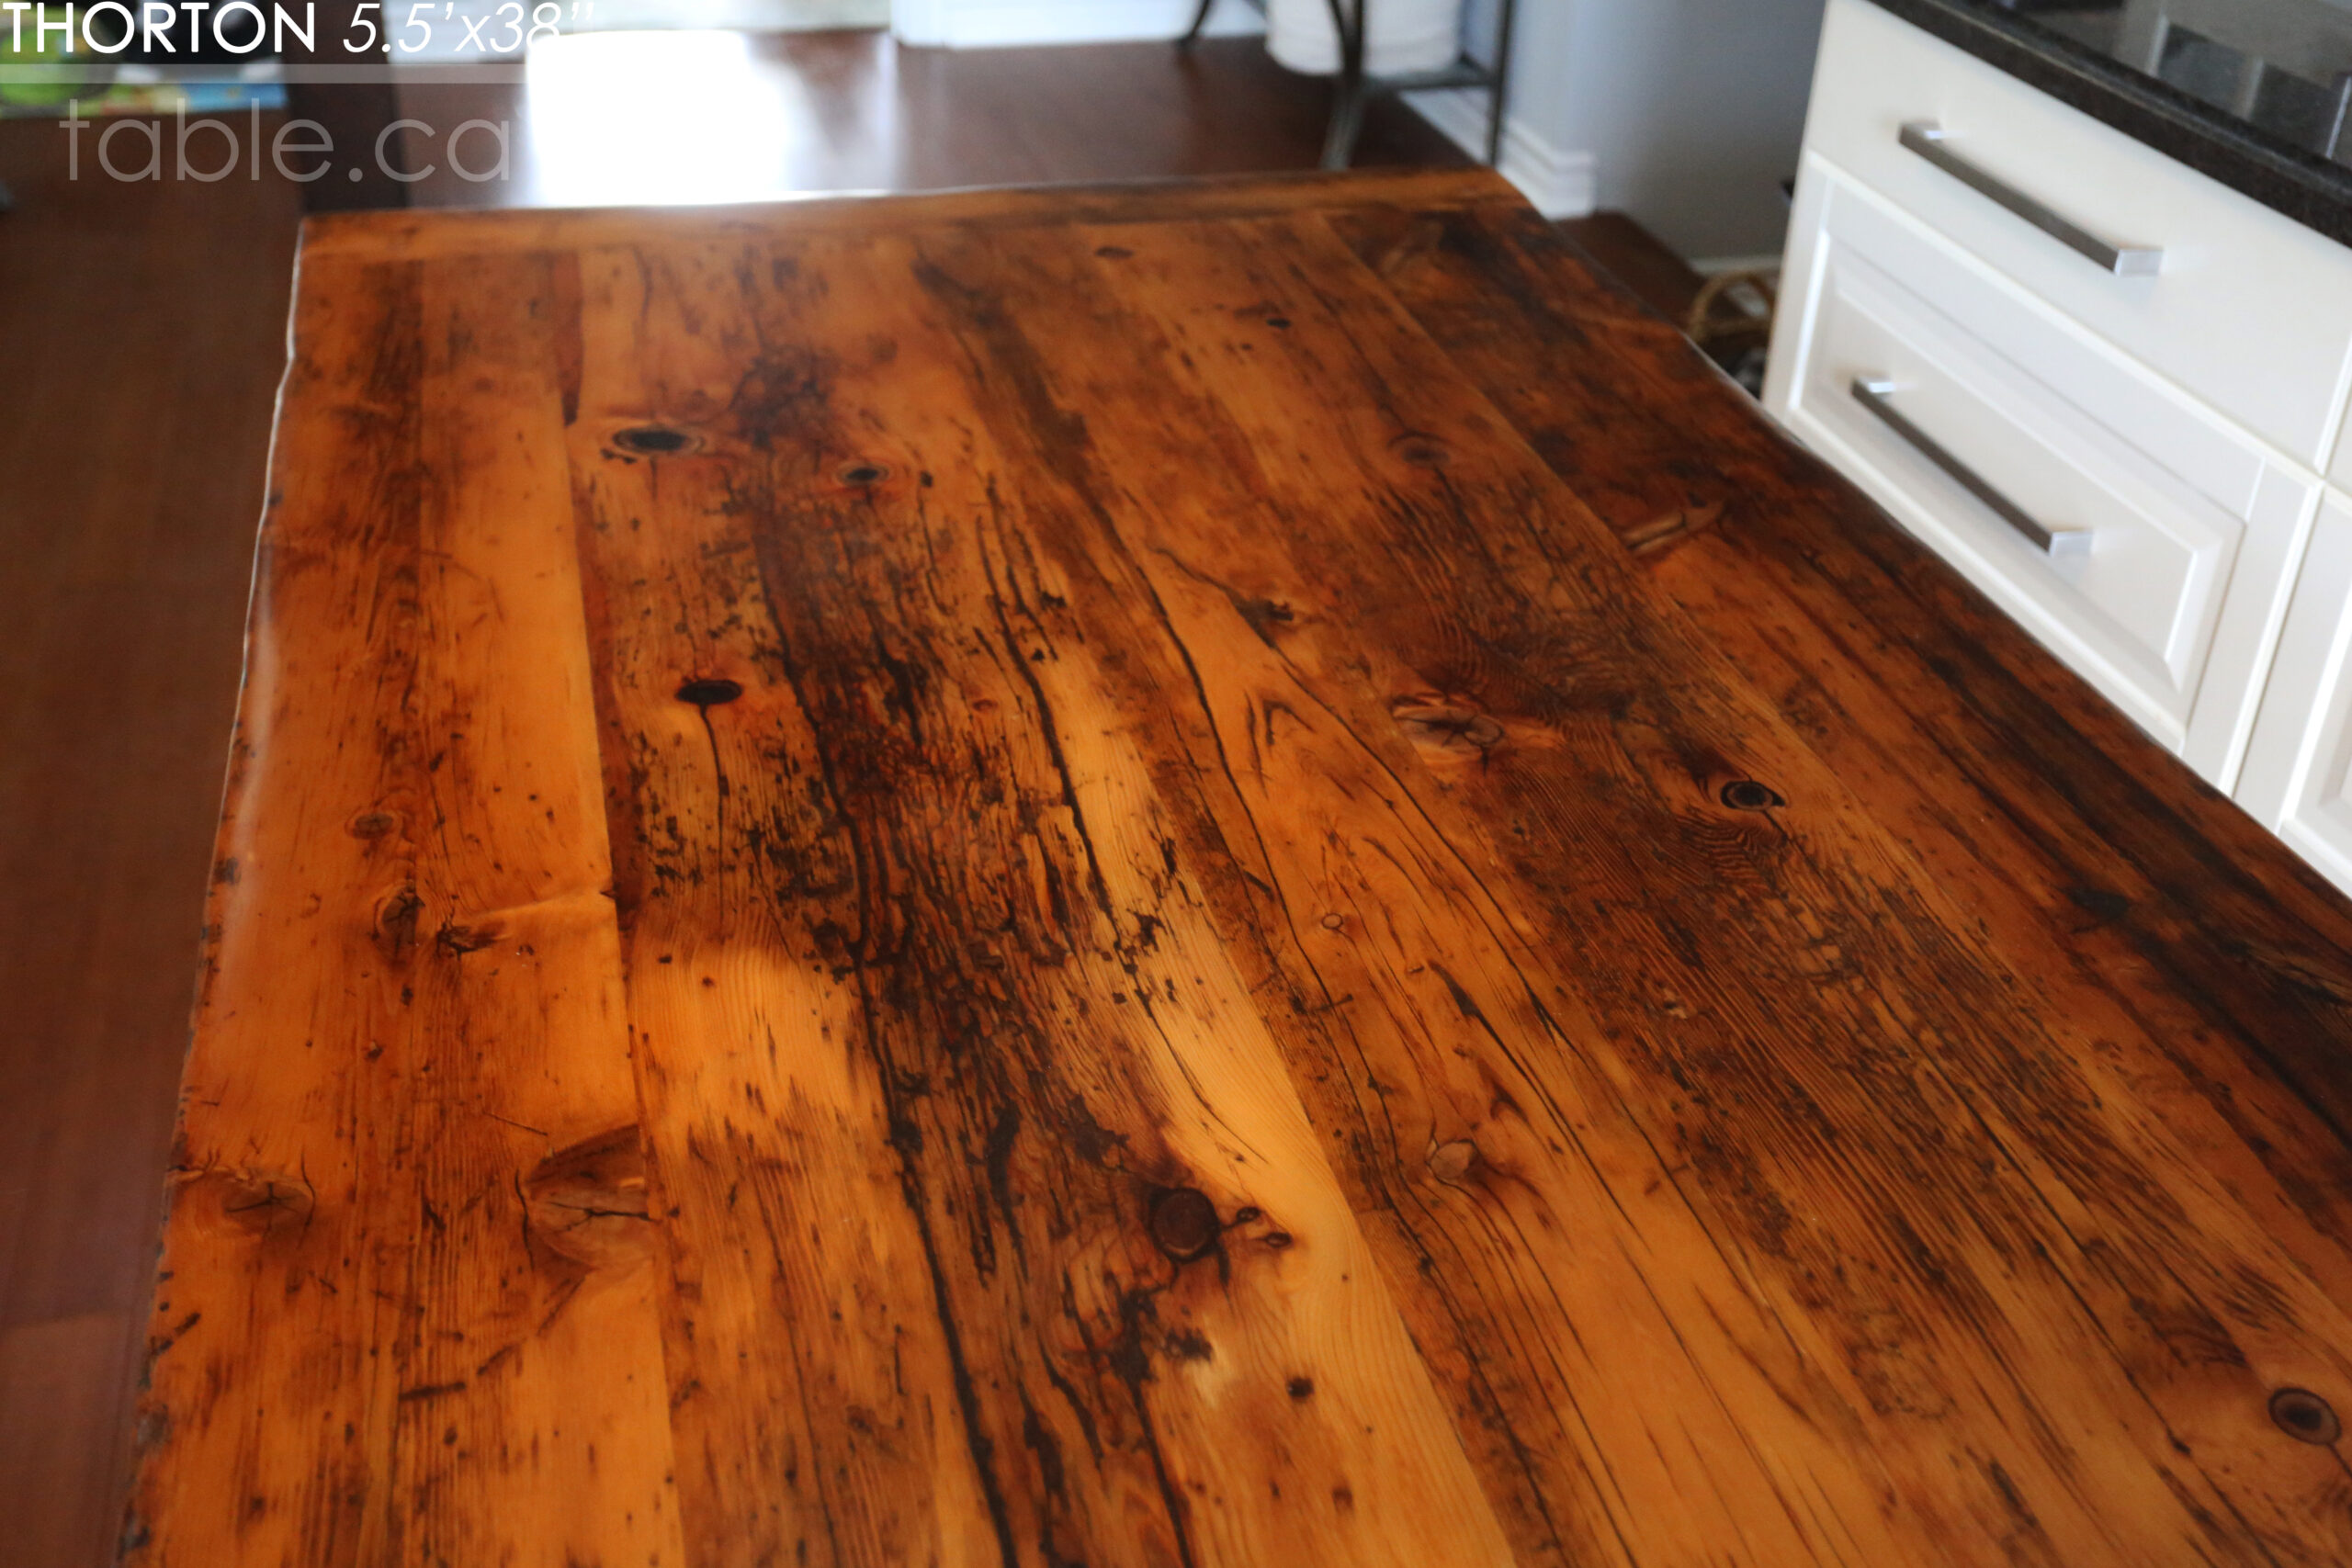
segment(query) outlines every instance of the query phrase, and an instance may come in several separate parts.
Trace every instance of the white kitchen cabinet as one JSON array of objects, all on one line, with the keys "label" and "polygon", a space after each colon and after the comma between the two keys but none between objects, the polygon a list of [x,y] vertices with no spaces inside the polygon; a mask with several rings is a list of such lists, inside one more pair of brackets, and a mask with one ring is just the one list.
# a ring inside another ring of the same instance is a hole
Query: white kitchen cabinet
[{"label": "white kitchen cabinet", "polygon": [[1791,301],[1807,316],[1770,389],[1781,417],[2151,733],[2217,783],[2234,772],[2249,728],[2270,631],[2283,611],[2291,558],[2317,486],[2230,425],[2026,295],[1963,264],[1894,210],[1825,167],[1809,167],[1799,214],[1813,240],[1804,258],[1810,287]]},{"label": "white kitchen cabinet", "polygon": [[[2352,252],[1862,0],[1832,0],[1806,130],[1806,150],[1946,236],[1961,249],[2307,466],[2317,465],[2334,435],[2346,367],[2352,366]],[[2118,276],[1904,143],[1905,125],[1934,126],[1942,137],[1929,150],[1964,162],[2101,243],[2154,253],[2152,274]]]},{"label": "white kitchen cabinet", "polygon": [[2337,885],[2352,892],[2352,499],[2332,492],[2322,508],[2288,615],[2238,796],[2241,803]]},{"label": "white kitchen cabinet", "polygon": [[2352,252],[1862,0],[1829,0],[1765,398],[1773,412],[2147,730],[2352,892]]},{"label": "white kitchen cabinet", "polygon": [[2339,491],[2352,494],[2352,410],[2348,410],[2343,426],[2339,431],[2328,473],[2330,482]]}]

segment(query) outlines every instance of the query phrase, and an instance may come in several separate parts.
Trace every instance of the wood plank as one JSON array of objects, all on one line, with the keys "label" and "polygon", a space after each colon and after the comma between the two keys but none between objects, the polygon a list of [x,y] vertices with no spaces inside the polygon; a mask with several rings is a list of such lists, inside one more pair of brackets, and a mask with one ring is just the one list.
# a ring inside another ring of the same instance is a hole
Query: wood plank
[{"label": "wood plank", "polygon": [[[893,1166],[890,1091],[857,1045],[860,1001],[834,953],[815,950],[791,907],[807,900],[810,925],[855,925],[855,889],[811,778],[805,714],[758,677],[777,660],[749,540],[730,522],[729,473],[629,452],[617,439],[652,419],[708,418],[726,408],[743,370],[729,351],[752,334],[730,307],[731,272],[699,254],[658,263],[623,252],[582,258],[580,417],[571,433],[579,535],[589,586],[635,1040],[655,1198],[670,1248],[662,1306],[687,1537],[695,1562],[978,1562],[996,1545],[956,1396],[962,1371],[938,1332],[924,1258],[932,1241],[905,1212]],[[750,694],[721,705],[731,681]]]},{"label": "wood plank", "polygon": [[1556,230],[1594,264],[1595,275],[1613,280],[1649,308],[1671,322],[1684,322],[1707,280],[1624,212],[1603,210],[1583,218],[1559,220]]},{"label": "wood plank", "polygon": [[783,231],[798,235],[959,224],[1005,226],[1091,222],[1154,222],[1184,216],[1235,215],[1306,208],[1387,208],[1422,211],[1489,202],[1519,205],[1513,187],[1486,169],[1396,169],[1331,175],[1313,172],[1149,182],[976,189],[927,196],[922,203],[856,196],[700,209],[525,209],[474,213],[365,212],[316,216],[304,224],[305,256],[361,256],[375,262],[439,259],[516,252],[758,243]]},{"label": "wood plank", "polygon": [[140,1436],[147,1454],[130,1532],[130,1563],[675,1561],[679,1556],[631,1079],[568,494],[548,264],[529,257],[428,275],[410,266],[306,260],[297,347],[274,464],[254,640],[218,866]]}]

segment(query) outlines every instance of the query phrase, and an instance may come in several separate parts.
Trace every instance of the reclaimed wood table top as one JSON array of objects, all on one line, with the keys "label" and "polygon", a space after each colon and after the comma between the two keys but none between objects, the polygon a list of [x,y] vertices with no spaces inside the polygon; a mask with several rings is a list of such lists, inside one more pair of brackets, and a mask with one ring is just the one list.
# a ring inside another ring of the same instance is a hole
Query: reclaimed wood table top
[{"label": "reclaimed wood table top", "polygon": [[708,212],[345,217],[307,233],[153,1325],[127,1561],[148,1565],[1321,1564],[2311,1564],[2352,1562],[2352,1483],[2336,1441],[2352,1397],[2352,919],[2347,908],[1810,457],[1487,174],[1453,172],[820,203]]}]

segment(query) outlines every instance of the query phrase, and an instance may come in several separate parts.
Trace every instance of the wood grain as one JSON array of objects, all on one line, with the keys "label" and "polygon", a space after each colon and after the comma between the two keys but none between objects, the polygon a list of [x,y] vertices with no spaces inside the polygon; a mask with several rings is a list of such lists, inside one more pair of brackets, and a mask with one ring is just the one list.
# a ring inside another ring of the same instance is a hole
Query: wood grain
[{"label": "wood grain", "polygon": [[2096,704],[1552,241],[1491,177],[1471,174],[673,215],[335,220],[309,247],[154,1346],[134,1562],[1250,1563],[2328,1563],[2352,1558],[2352,1490],[2334,1440],[2352,1384],[2339,1052],[2352,1031],[2352,915]]}]

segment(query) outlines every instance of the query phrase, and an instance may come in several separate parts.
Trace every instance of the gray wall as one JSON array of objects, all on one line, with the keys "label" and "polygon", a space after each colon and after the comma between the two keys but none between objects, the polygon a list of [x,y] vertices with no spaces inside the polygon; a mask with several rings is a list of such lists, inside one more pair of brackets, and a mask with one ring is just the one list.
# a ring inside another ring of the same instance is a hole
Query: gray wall
[{"label": "gray wall", "polygon": [[[1779,252],[1787,215],[1779,183],[1794,175],[1825,0],[1520,0],[1512,115],[1560,152],[1592,156],[1599,207],[1623,209],[1686,257],[1716,258]],[[1494,0],[1471,0],[1473,37],[1489,36]]]}]

